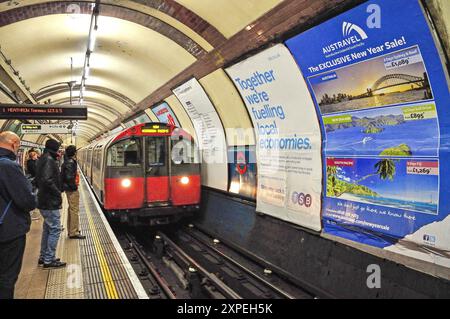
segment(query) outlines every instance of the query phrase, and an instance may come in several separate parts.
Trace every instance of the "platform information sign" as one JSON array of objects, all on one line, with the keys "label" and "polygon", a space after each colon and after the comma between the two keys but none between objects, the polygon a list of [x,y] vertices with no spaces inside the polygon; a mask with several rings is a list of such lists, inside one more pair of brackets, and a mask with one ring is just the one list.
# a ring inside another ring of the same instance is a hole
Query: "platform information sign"
[{"label": "platform information sign", "polygon": [[[417,0],[379,0],[367,2],[295,37],[286,42],[302,70],[319,113],[326,146],[324,150],[326,195],[323,205],[323,222],[325,232],[366,244],[401,252],[435,262],[436,255],[430,257],[426,251],[450,251],[450,179],[449,151],[450,135],[450,101],[449,88],[440,56],[421,5]],[[450,264],[448,258],[444,263]]]},{"label": "platform information sign", "polygon": [[295,61],[289,51],[284,45],[279,44],[229,68],[226,71],[242,96],[254,125],[257,138],[256,148],[258,168],[257,211],[262,212],[317,231],[321,230],[321,219],[320,215],[321,203],[322,176],[321,153],[321,132],[315,108],[306,84]]},{"label": "platform information sign", "polygon": [[21,124],[20,128],[22,134],[71,134],[71,129],[69,129],[69,124]]},{"label": "platform information sign", "polygon": [[14,104],[0,104],[0,119],[17,119],[36,120],[40,119],[49,120],[60,120],[64,119],[71,120],[87,120],[87,108],[83,106],[76,106],[48,105],[50,104],[42,105]]},{"label": "platform information sign", "polygon": [[25,140],[21,140],[21,144],[20,142],[21,147],[25,147],[36,148],[44,148],[44,145],[36,144],[38,143],[30,142]]},{"label": "platform information sign", "polygon": [[177,88],[173,91],[192,121],[198,141],[198,145],[202,154],[202,180],[205,185],[214,188],[227,191],[228,181],[228,166],[226,140],[224,128],[215,108],[205,91],[197,80],[193,78]]}]

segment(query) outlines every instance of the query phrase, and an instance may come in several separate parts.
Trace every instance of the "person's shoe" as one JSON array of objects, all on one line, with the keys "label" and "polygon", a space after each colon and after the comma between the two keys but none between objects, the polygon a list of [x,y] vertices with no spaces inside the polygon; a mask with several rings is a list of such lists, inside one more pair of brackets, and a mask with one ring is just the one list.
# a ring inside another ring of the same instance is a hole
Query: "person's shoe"
[{"label": "person's shoe", "polygon": [[[44,264],[44,260],[43,259],[39,259],[38,262],[38,264],[39,266],[43,266]],[[59,262],[60,260],[60,258],[56,258],[55,261]]]},{"label": "person's shoe", "polygon": [[72,236],[69,236],[70,239],[86,239],[86,236],[84,236],[80,234]]},{"label": "person's shoe", "polygon": [[61,268],[66,266],[66,264],[65,262],[57,261],[56,260],[54,261],[53,262],[48,264],[44,264],[43,267],[44,269],[48,269]]}]

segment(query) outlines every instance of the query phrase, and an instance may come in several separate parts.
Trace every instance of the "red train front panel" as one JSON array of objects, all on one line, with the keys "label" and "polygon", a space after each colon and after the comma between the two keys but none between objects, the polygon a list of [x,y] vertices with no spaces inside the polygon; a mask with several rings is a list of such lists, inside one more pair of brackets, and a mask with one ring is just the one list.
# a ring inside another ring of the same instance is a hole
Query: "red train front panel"
[{"label": "red train front panel", "polygon": [[200,175],[192,175],[190,176],[184,175],[182,176],[175,176],[171,177],[172,183],[172,201],[173,205],[177,206],[188,205],[194,205],[200,203],[200,198],[201,180]]},{"label": "red train front panel", "polygon": [[128,178],[105,178],[105,193],[104,208],[107,210],[119,210],[138,209],[143,207],[144,203],[144,178],[126,177]]}]

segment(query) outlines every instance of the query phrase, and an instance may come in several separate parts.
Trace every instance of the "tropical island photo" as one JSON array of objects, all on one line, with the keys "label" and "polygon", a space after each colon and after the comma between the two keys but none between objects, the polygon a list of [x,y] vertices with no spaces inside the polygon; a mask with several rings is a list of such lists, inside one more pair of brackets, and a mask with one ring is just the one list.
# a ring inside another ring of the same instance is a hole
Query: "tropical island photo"
[{"label": "tropical island photo", "polygon": [[[326,134],[326,153],[330,156],[346,156],[350,155],[367,156],[385,155],[390,156],[404,156],[402,155],[393,155],[387,150],[402,145],[406,156],[437,156],[439,140],[439,128],[434,104],[429,104],[405,107],[409,110],[429,110],[414,113],[406,112],[404,107],[393,107],[359,111],[336,116],[323,117]],[[422,119],[408,119],[411,115]]]},{"label": "tropical island photo", "polygon": [[[431,214],[437,214],[438,200],[438,175],[421,175],[408,173],[407,166],[408,159],[391,159],[387,158],[373,159],[351,159],[355,164],[352,166],[347,166],[327,165],[327,180],[326,189],[327,197],[337,198],[357,202],[383,206]],[[400,146],[399,149],[405,148]]]},{"label": "tropical island photo", "polygon": [[[427,100],[431,100],[433,96],[428,76],[419,49],[415,47],[355,64],[323,74],[309,78],[312,87],[318,104],[322,114],[364,109]],[[388,67],[386,62],[397,56],[401,56],[414,54],[414,59],[405,59],[395,67]]]}]

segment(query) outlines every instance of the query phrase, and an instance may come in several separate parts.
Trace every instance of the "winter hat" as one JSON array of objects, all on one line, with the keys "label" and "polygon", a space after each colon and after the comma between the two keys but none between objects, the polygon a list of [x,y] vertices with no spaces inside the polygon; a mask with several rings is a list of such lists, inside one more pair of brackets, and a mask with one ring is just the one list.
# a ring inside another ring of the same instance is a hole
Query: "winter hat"
[{"label": "winter hat", "polygon": [[71,157],[73,157],[76,153],[77,149],[76,151],[76,147],[77,146],[71,145],[67,147],[65,152],[66,156]]},{"label": "winter hat", "polygon": [[57,152],[59,152],[58,151],[60,147],[60,143],[57,141],[53,139],[50,139],[46,141],[45,148],[52,151]]}]

